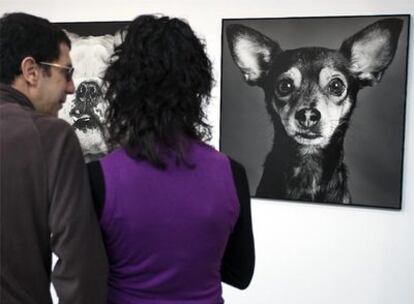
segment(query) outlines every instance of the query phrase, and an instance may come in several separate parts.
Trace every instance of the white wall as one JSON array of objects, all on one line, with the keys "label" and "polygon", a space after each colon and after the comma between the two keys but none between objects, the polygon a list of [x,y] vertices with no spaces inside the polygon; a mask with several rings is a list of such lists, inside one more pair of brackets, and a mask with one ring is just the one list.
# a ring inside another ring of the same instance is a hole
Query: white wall
[{"label": "white wall", "polygon": [[[377,209],[336,207],[311,204],[276,202],[254,200],[252,206],[257,258],[256,272],[250,287],[244,292],[225,286],[224,295],[227,303],[246,304],[256,303],[313,304],[414,304],[414,103],[413,81],[414,77],[414,52],[413,27],[411,25],[408,84],[403,204],[402,211],[389,211]],[[219,120],[221,18],[342,15],[386,14],[397,13],[414,14],[414,0],[354,0],[334,1],[318,0],[308,1],[304,0],[288,1],[269,0],[239,1],[233,0],[187,1],[156,0],[136,1],[126,0],[109,1],[97,0],[45,1],[0,0],[0,12],[23,11],[45,17],[53,21],[93,21],[130,20],[141,13],[161,13],[186,18],[195,29],[206,39],[210,56],[214,60],[217,83],[210,111],[210,120],[217,127]],[[218,126],[214,131],[213,144],[218,145]]]}]

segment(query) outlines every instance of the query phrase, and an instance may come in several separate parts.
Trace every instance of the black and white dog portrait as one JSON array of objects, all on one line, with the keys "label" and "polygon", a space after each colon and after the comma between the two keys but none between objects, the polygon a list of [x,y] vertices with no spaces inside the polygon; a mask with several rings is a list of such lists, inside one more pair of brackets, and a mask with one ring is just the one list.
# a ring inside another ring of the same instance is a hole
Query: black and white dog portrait
[{"label": "black and white dog portrait", "polygon": [[[66,31],[71,41],[71,49],[70,54],[75,71],[73,76],[73,80],[75,85],[75,93],[72,95],[68,95],[65,103],[59,113],[59,117],[70,123],[73,127],[79,139],[84,155],[86,162],[98,159],[108,152],[108,146],[106,140],[106,134],[107,130],[104,123],[107,106],[107,102],[104,98],[104,93],[102,83],[103,74],[109,63],[110,58],[114,51],[114,47],[120,43],[125,32],[121,29],[114,31],[125,24],[103,23],[76,23],[74,24],[65,24],[61,25]],[[106,31],[112,32],[107,34],[101,34]],[[94,27],[94,32],[90,30]],[[77,29],[78,33],[74,33]]]},{"label": "black and white dog portrait", "polygon": [[[406,76],[407,32],[408,16],[386,16],[382,17],[269,19],[263,20],[224,20],[223,25],[223,53],[221,149],[246,165],[249,177],[255,184],[252,190],[256,197],[300,201],[399,208],[401,199],[401,180]],[[248,117],[254,110],[262,122],[249,124]],[[249,158],[260,156],[258,163],[254,164]],[[267,143],[254,144],[259,136]],[[251,142],[247,152],[241,148]],[[366,107],[365,111],[359,108],[362,103]],[[251,176],[253,171],[257,176]]]}]

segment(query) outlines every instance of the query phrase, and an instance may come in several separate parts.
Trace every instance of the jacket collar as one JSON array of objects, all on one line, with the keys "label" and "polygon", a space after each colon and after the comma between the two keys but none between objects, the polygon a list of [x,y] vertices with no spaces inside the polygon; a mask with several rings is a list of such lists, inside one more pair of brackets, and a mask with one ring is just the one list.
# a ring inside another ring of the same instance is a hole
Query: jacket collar
[{"label": "jacket collar", "polygon": [[28,98],[24,94],[10,86],[2,83],[0,83],[0,101],[3,103],[16,103],[30,108],[34,110],[35,109],[33,105]]}]

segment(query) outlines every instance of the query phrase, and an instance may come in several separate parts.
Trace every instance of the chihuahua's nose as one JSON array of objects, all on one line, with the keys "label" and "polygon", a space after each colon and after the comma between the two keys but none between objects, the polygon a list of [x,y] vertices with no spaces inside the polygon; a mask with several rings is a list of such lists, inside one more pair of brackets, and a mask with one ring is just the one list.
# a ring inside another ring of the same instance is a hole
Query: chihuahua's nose
[{"label": "chihuahua's nose", "polygon": [[306,109],[302,109],[295,114],[295,118],[299,123],[302,127],[307,129],[312,127],[316,125],[319,121],[321,117],[321,113],[316,109],[312,108],[304,108]]}]

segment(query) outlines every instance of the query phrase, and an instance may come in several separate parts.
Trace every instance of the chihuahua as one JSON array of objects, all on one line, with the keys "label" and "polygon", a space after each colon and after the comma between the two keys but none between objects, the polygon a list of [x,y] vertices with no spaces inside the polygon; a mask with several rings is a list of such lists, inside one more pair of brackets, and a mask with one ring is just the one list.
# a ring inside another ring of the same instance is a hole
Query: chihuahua
[{"label": "chihuahua", "polygon": [[400,19],[383,19],[368,26],[344,41],[338,50],[334,50],[321,47],[306,47],[289,50],[282,50],[278,43],[257,31],[244,25],[236,24],[227,25],[226,31],[229,46],[232,57],[248,84],[261,87],[264,91],[266,108],[271,118],[274,129],[273,146],[264,163],[263,174],[256,192],[257,197],[350,204],[351,198],[347,184],[347,171],[344,161],[344,138],[353,111],[355,107],[358,91],[365,86],[372,86],[380,81],[386,69],[392,61],[395,54],[403,22]]}]

